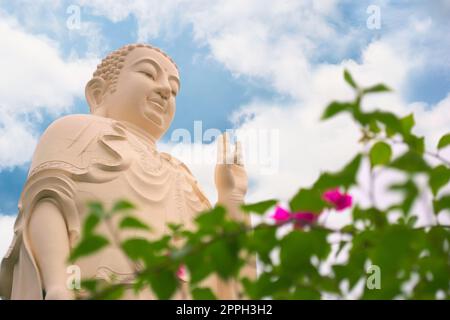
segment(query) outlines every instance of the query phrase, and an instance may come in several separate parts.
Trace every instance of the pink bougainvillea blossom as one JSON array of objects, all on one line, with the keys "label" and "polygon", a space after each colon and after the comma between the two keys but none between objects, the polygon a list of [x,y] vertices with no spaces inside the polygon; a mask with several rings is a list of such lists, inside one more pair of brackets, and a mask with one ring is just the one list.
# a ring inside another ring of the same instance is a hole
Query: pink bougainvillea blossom
[{"label": "pink bougainvillea blossom", "polygon": [[285,209],[280,206],[277,206],[275,211],[273,215],[271,216],[275,221],[278,224],[293,220],[296,227],[302,227],[306,225],[312,224],[316,222],[319,216],[319,215],[312,212],[300,212],[302,211],[292,213]]},{"label": "pink bougainvillea blossom", "polygon": [[301,221],[307,223],[313,223],[316,221],[317,221],[319,215],[316,214],[311,212],[297,212],[292,214],[293,219],[294,219],[297,221]]},{"label": "pink bougainvillea blossom", "polygon": [[352,206],[352,196],[348,194],[340,192],[339,188],[334,188],[328,190],[323,193],[323,199],[333,205],[337,211],[341,211]]},{"label": "pink bougainvillea blossom", "polygon": [[291,219],[291,213],[285,209],[280,206],[277,206],[274,213],[271,217],[275,220],[276,223],[283,223]]},{"label": "pink bougainvillea blossom", "polygon": [[181,265],[178,269],[176,273],[176,276],[181,280],[186,281],[187,277],[186,267],[183,265]]}]

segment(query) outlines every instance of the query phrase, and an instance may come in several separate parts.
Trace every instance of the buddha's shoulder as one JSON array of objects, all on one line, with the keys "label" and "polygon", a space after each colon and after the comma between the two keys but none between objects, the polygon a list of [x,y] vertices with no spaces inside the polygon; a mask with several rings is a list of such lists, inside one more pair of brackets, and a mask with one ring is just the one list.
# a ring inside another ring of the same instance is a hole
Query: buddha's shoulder
[{"label": "buddha's shoulder", "polygon": [[67,161],[75,157],[79,157],[81,153],[99,137],[100,133],[112,128],[114,121],[110,119],[93,115],[79,114],[65,116],[60,118],[51,123],[41,136],[33,156],[32,165],[35,166],[47,161],[54,161],[59,159]]},{"label": "buddha's shoulder", "polygon": [[89,114],[72,114],[57,119],[48,126],[44,133],[42,137],[47,137],[52,135],[61,136],[71,136],[79,134],[79,132],[88,127],[92,127],[95,129],[99,129],[109,127],[115,122],[111,119],[107,118],[93,115]]},{"label": "buddha's shoulder", "polygon": [[72,114],[60,118],[51,123],[44,132],[41,137],[38,144],[38,148],[47,145],[59,146],[69,144],[73,144],[76,142],[81,142],[85,140],[90,140],[100,132],[113,127],[114,122],[112,119],[86,114]]}]

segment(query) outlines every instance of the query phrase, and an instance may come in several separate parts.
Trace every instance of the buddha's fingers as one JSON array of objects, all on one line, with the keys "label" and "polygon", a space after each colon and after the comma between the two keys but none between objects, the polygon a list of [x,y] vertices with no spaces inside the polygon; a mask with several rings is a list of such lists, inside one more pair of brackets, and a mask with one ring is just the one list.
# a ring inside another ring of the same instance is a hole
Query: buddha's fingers
[{"label": "buddha's fingers", "polygon": [[242,157],[238,155],[242,154],[240,153],[242,152],[237,150],[237,143],[236,146],[235,150],[233,153],[232,147],[230,143],[229,133],[225,132],[218,137],[217,148],[217,163],[220,164],[230,164],[239,163],[236,161],[242,161]]},{"label": "buddha's fingers", "polygon": [[223,146],[224,154],[225,164],[233,164],[234,162],[234,155],[231,149],[230,140],[228,132],[225,132],[223,135]]},{"label": "buddha's fingers", "polygon": [[217,164],[224,164],[225,158],[224,141],[223,143],[224,138],[222,134],[218,137],[217,144]]},{"label": "buddha's fingers", "polygon": [[235,164],[242,166],[244,165],[243,158],[242,145],[240,141],[237,141],[235,144],[234,161]]}]

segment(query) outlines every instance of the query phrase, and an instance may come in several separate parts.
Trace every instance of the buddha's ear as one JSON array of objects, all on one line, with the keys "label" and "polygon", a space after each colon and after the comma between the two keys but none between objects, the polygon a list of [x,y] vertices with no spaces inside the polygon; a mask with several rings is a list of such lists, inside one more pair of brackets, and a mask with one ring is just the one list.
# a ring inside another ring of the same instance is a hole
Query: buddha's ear
[{"label": "buddha's ear", "polygon": [[86,99],[90,107],[91,113],[94,113],[101,105],[103,101],[105,92],[106,92],[106,82],[100,77],[93,77],[87,84],[85,88],[85,93]]}]

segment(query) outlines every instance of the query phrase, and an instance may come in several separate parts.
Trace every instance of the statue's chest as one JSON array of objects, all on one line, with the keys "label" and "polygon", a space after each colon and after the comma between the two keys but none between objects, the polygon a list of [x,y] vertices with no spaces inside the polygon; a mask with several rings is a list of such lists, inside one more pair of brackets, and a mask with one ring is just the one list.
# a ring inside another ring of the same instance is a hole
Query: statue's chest
[{"label": "statue's chest", "polygon": [[123,181],[126,186],[125,190],[143,207],[155,210],[165,217],[166,223],[167,221],[187,224],[199,212],[208,208],[203,200],[199,190],[196,186],[196,182],[192,176],[182,167],[181,163],[166,154],[162,154],[145,146],[135,141],[131,141],[130,146],[132,149],[132,157],[129,169],[125,171],[122,177]]},{"label": "statue's chest", "polygon": [[[199,188],[195,180],[183,164],[169,155],[160,153],[150,147],[138,139],[129,136],[125,139],[109,141],[109,148],[120,158],[119,162],[125,164],[109,179],[101,183],[81,183],[81,202],[85,203],[86,199],[99,201],[110,207],[118,200],[125,199],[133,203],[137,208],[136,215],[152,224],[159,224],[161,228],[169,222],[178,223],[189,225],[198,212],[208,209],[209,203]],[[105,153],[104,157],[109,156]]]}]

